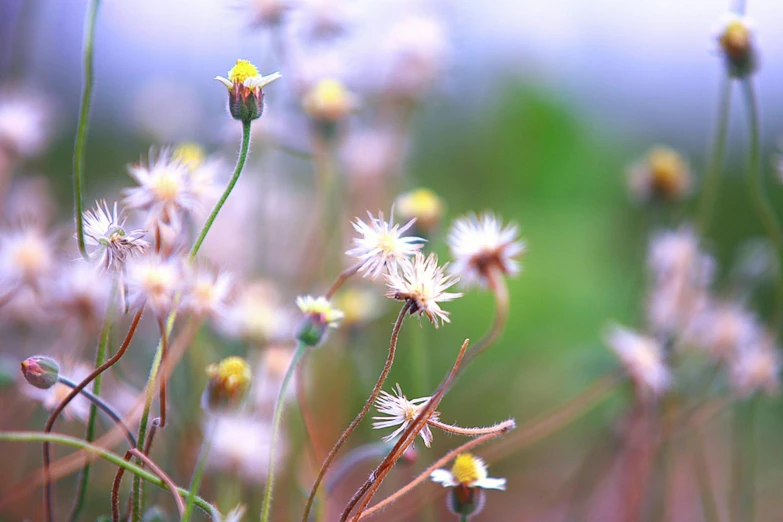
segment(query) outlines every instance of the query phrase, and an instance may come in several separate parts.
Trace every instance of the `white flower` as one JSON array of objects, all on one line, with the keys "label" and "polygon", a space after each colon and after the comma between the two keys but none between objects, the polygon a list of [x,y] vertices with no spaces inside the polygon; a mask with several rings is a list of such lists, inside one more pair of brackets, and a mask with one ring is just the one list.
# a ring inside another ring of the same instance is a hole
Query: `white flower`
[{"label": "white flower", "polygon": [[306,296],[300,296],[296,298],[296,304],[303,314],[311,318],[316,322],[332,328],[337,328],[339,322],[344,316],[343,312],[333,307],[329,300],[322,296],[317,298],[308,295]]},{"label": "white flower", "polygon": [[[373,416],[373,429],[382,429],[394,426],[399,426],[395,431],[383,438],[384,441],[389,442],[406,430],[429,401],[431,397],[426,397],[410,400],[403,394],[398,383],[393,395],[385,391],[381,392],[375,403],[377,410],[386,416]],[[426,423],[419,433],[426,446],[430,447],[433,436],[429,427]],[[429,418],[437,421],[439,415],[435,411]]]},{"label": "white flower", "polygon": [[236,506],[224,516],[212,505],[211,510],[212,522],[241,522],[246,510],[245,506],[241,504]]},{"label": "white flower", "polygon": [[5,289],[12,289],[19,285],[28,285],[32,287],[38,287],[42,279],[50,274],[54,267],[54,257],[51,244],[52,240],[44,234],[40,228],[30,225],[26,225],[0,234],[0,281]]},{"label": "white flower", "polygon": [[182,308],[199,316],[223,317],[227,310],[227,303],[232,286],[233,279],[231,275],[225,272],[208,270],[202,267],[190,272],[182,300]]},{"label": "white flower", "polygon": [[138,306],[146,302],[158,316],[166,316],[173,308],[175,294],[182,288],[182,268],[178,259],[161,259],[156,256],[148,256],[134,261],[128,264],[126,281],[129,295],[128,300],[134,305]]},{"label": "white flower", "polygon": [[450,322],[447,312],[441,309],[439,303],[452,300],[461,297],[462,293],[452,293],[444,291],[457,282],[457,277],[444,275],[444,271],[447,265],[439,266],[437,255],[431,254],[426,258],[418,251],[414,257],[412,262],[406,259],[401,265],[401,270],[386,275],[388,290],[385,295],[396,300],[407,300],[411,302],[410,314],[426,315],[437,329],[439,322]]},{"label": "white flower", "polygon": [[519,264],[515,258],[525,252],[525,242],[518,240],[518,226],[511,224],[504,226],[492,213],[485,213],[479,217],[472,214],[455,221],[448,236],[448,244],[454,259],[452,273],[459,274],[464,286],[478,285],[484,288],[488,283],[491,270],[497,270],[507,275],[515,275],[520,271]]},{"label": "white flower", "polygon": [[665,363],[663,350],[660,344],[654,339],[639,334],[627,328],[616,325],[612,325],[605,336],[606,342],[622,361],[638,389],[643,393],[648,393],[653,396],[658,396],[670,386],[671,382],[670,372]]},{"label": "white flower", "polygon": [[11,92],[0,92],[0,148],[7,148],[12,154],[29,157],[39,153],[46,143],[48,126],[47,117],[48,108],[46,103],[40,99]]},{"label": "white flower", "polygon": [[146,231],[141,229],[126,231],[124,227],[126,220],[122,212],[118,212],[118,205],[116,201],[110,210],[106,201],[96,202],[95,210],[88,210],[83,213],[85,244],[91,248],[89,255],[91,259],[97,260],[99,265],[108,270],[121,270],[125,262],[128,258],[144,254],[149,245],[147,241],[143,240]]},{"label": "white flower", "polygon": [[[39,401],[46,410],[51,411],[55,409],[63,399],[65,399],[73,389],[60,382],[47,389],[40,389],[23,382],[21,386],[24,394],[34,400]],[[91,404],[83,395],[79,394],[65,407],[62,414],[65,419],[73,419],[86,422],[88,418]],[[67,361],[60,363],[60,375],[75,383],[79,383],[91,373],[91,368],[81,362]]]},{"label": "white flower", "polygon": [[506,489],[506,478],[494,478],[488,477],[487,466],[483,460],[469,453],[461,453],[455,459],[452,469],[450,470],[439,469],[432,472],[430,477],[434,482],[442,484],[445,487],[451,487],[464,486],[470,488],[476,488],[502,490]]},{"label": "white flower", "polygon": [[403,18],[392,27],[385,45],[390,55],[390,66],[395,73],[389,75],[390,89],[399,94],[412,97],[417,96],[433,82],[441,70],[448,51],[448,43],[443,26],[435,17],[419,14],[412,14]]},{"label": "white flower", "polygon": [[389,222],[384,221],[383,213],[379,213],[377,218],[368,212],[369,222],[367,223],[357,218],[352,224],[354,228],[361,236],[353,239],[354,247],[346,251],[347,255],[358,258],[362,263],[359,271],[373,280],[377,278],[386,267],[390,273],[397,270],[400,263],[406,260],[421,249],[425,240],[414,236],[403,236],[404,232],[412,226],[415,220],[410,221],[402,227],[394,223],[393,210]]}]

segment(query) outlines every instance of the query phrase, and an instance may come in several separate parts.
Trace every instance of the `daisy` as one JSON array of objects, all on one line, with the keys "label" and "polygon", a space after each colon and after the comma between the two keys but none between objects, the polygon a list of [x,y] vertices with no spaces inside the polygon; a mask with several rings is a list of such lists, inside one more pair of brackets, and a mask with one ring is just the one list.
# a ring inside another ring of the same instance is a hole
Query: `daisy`
[{"label": "daisy", "polygon": [[469,453],[460,453],[455,459],[451,470],[440,469],[433,471],[430,475],[430,479],[446,488],[453,488],[448,500],[448,506],[451,511],[463,519],[478,514],[483,508],[485,501],[484,490],[491,489],[506,491],[506,478],[488,478],[487,466],[483,460]]},{"label": "daisy", "polygon": [[138,306],[146,302],[157,315],[162,317],[168,314],[174,305],[175,294],[182,288],[182,276],[180,263],[175,259],[161,259],[157,256],[141,258],[128,265],[126,281],[128,290],[129,302],[134,305]]},{"label": "daisy", "polygon": [[[430,397],[426,397],[410,400],[403,394],[398,383],[393,395],[383,390],[376,400],[376,407],[378,411],[386,416],[378,416],[374,417],[373,429],[382,429],[394,426],[399,426],[395,431],[382,438],[387,442],[391,441],[407,429],[430,399]],[[433,436],[430,428],[426,423],[419,433],[424,442],[425,446],[430,447]],[[439,413],[435,412],[429,418],[437,421]]]},{"label": "daisy", "polygon": [[332,328],[336,328],[341,320],[344,316],[343,312],[333,307],[327,298],[323,296],[316,298],[309,296],[301,296],[296,298],[296,304],[304,315],[309,317],[318,323]]},{"label": "daisy", "polygon": [[263,87],[283,76],[278,72],[265,76],[261,75],[256,67],[247,60],[238,59],[235,65],[228,71],[228,78],[218,76],[214,78],[219,81],[229,90],[229,111],[235,119],[248,122],[260,117],[263,111],[263,102],[264,98]]},{"label": "daisy", "polygon": [[128,258],[144,254],[149,246],[148,242],[142,239],[146,233],[145,229],[137,229],[126,231],[125,226],[126,219],[122,212],[118,212],[118,203],[115,201],[111,210],[105,200],[96,203],[94,210],[88,210],[83,213],[85,242],[91,249],[88,255],[106,270],[120,271]]},{"label": "daisy", "polygon": [[444,274],[447,265],[438,266],[438,259],[436,254],[432,253],[426,258],[418,251],[414,257],[412,262],[406,259],[401,265],[401,270],[390,273],[386,275],[388,290],[385,295],[395,300],[406,300],[411,302],[410,314],[426,315],[437,329],[439,322],[450,322],[448,317],[449,313],[440,308],[439,302],[449,301],[461,297],[462,293],[452,293],[444,291],[458,281],[458,278]]},{"label": "daisy", "polygon": [[390,273],[396,271],[400,263],[406,260],[421,249],[425,240],[419,237],[402,235],[416,222],[414,218],[401,227],[394,223],[394,210],[392,209],[390,220],[386,222],[381,211],[376,219],[368,211],[369,223],[356,218],[352,224],[354,228],[361,236],[353,239],[354,247],[348,250],[345,254],[359,259],[361,263],[360,272],[374,281],[386,267]]},{"label": "daisy", "polygon": [[664,353],[661,346],[655,339],[641,335],[629,329],[613,324],[606,335],[606,342],[622,361],[627,371],[637,386],[642,392],[657,396],[667,389],[671,383],[671,374],[664,360]]},{"label": "daisy", "polygon": [[283,304],[278,290],[270,282],[262,281],[256,281],[243,287],[234,302],[227,307],[218,324],[219,328],[228,335],[245,338],[261,345],[289,338],[294,321],[293,315]]},{"label": "daisy", "polygon": [[451,253],[455,260],[451,271],[460,276],[465,287],[475,285],[486,287],[489,282],[491,271],[497,270],[506,275],[515,275],[521,270],[515,258],[525,252],[525,242],[518,240],[518,226],[511,224],[505,226],[491,213],[485,213],[480,216],[472,214],[456,220],[452,227],[447,240]]}]

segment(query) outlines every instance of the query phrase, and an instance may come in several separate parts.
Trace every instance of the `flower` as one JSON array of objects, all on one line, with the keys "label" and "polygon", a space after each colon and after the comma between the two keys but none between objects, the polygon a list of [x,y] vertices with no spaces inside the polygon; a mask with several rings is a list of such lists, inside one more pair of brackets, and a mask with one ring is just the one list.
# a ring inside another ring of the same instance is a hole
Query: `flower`
[{"label": "flower", "polygon": [[50,238],[45,235],[39,227],[29,224],[25,224],[18,228],[0,234],[0,281],[6,289],[15,287],[19,285],[27,285],[37,289],[43,279],[51,273],[54,267],[54,257]]},{"label": "flower", "polygon": [[32,356],[21,362],[21,371],[24,378],[29,384],[39,389],[45,390],[50,388],[55,385],[58,381],[60,369],[59,365],[54,359],[44,356]]},{"label": "flower", "polygon": [[448,317],[449,313],[441,309],[438,303],[444,301],[448,301],[461,297],[462,293],[453,293],[444,291],[457,282],[458,278],[443,274],[448,265],[438,266],[438,259],[436,254],[432,253],[426,258],[418,251],[414,257],[412,262],[408,260],[401,264],[401,270],[386,275],[388,290],[385,295],[396,300],[406,300],[411,302],[410,314],[426,315],[437,329],[439,322],[450,322]]},{"label": "flower", "polygon": [[198,316],[207,316],[220,317],[224,316],[227,310],[227,303],[232,286],[233,279],[231,275],[225,272],[208,270],[200,267],[189,274],[182,300],[182,308]]},{"label": "flower", "polygon": [[244,516],[246,509],[244,505],[240,504],[236,506],[224,516],[213,506],[211,506],[211,516],[213,522],[241,522],[243,516]]},{"label": "flower", "polygon": [[612,325],[605,336],[606,342],[622,361],[637,387],[643,393],[658,396],[671,385],[671,374],[665,363],[663,350],[661,346],[655,339],[641,335],[627,328],[617,325]]},{"label": "flower", "polygon": [[484,287],[491,283],[492,271],[497,270],[506,275],[515,275],[520,271],[519,264],[514,258],[525,252],[525,242],[517,240],[518,226],[511,224],[502,227],[501,222],[491,213],[485,213],[479,217],[473,214],[456,220],[451,228],[447,241],[454,260],[452,272],[460,276],[465,286],[477,285]]},{"label": "flower", "polygon": [[97,202],[94,210],[87,210],[83,213],[85,244],[90,247],[89,257],[95,261],[106,270],[120,271],[128,258],[144,254],[149,245],[143,238],[147,231],[140,229],[126,231],[124,227],[126,220],[122,212],[118,212],[118,205],[115,201],[111,211],[104,199],[103,201]]},{"label": "flower", "polygon": [[334,299],[334,302],[338,309],[344,312],[344,317],[341,323],[346,326],[358,326],[369,322],[375,319],[381,315],[383,311],[383,299],[373,289],[362,287],[348,287],[338,293]]},{"label": "flower", "polygon": [[347,90],[341,81],[333,78],[326,78],[319,81],[307,91],[303,99],[302,104],[306,113],[316,120],[327,122],[335,122],[346,117],[359,106],[354,95]]},{"label": "flower", "polygon": [[488,477],[487,467],[484,461],[480,458],[468,453],[461,453],[455,459],[452,469],[450,470],[439,469],[432,472],[430,477],[434,482],[442,484],[445,487],[459,487],[506,490],[506,478],[494,478]]},{"label": "flower", "polygon": [[718,32],[717,39],[724,56],[724,60],[729,71],[729,74],[735,77],[743,77],[753,73],[757,65],[756,54],[753,42],[753,23],[749,18],[731,13],[722,18]]},{"label": "flower", "polygon": [[54,313],[67,317],[75,318],[80,321],[79,327],[83,329],[85,325],[96,327],[104,316],[110,303],[112,284],[110,275],[103,271],[92,263],[79,258],[68,263],[62,262],[50,286],[51,307]]},{"label": "flower", "polygon": [[[408,400],[402,392],[398,383],[393,395],[383,390],[374,403],[379,412],[387,416],[373,416],[373,429],[382,429],[394,426],[399,426],[395,431],[383,438],[384,441],[389,442],[406,430],[432,397],[426,397]],[[430,447],[433,436],[429,427],[426,423],[419,433],[424,442],[425,446]],[[439,415],[437,412],[432,412],[430,419],[437,420]]]},{"label": "flower", "polygon": [[688,330],[688,340],[707,351],[709,355],[720,361],[731,361],[740,353],[756,345],[764,336],[763,328],[754,314],[737,302],[712,302],[695,316]]},{"label": "flower", "polygon": [[245,338],[260,344],[276,341],[286,338],[290,335],[293,322],[290,312],[283,305],[278,291],[271,283],[264,281],[257,281],[244,286],[234,302],[228,306],[218,325],[226,334]]},{"label": "flower", "polygon": [[[46,389],[24,385],[22,389],[24,394],[30,398],[39,401],[46,410],[54,410],[70,393],[72,388],[60,382]],[[91,402],[81,394],[77,394],[61,413],[65,419],[75,419],[84,422],[88,419]],[[79,383],[90,374],[91,368],[82,363],[70,361],[60,363],[59,376],[68,378],[72,382]]]},{"label": "flower", "polygon": [[425,188],[419,188],[399,195],[395,201],[395,207],[398,212],[398,215],[404,219],[415,220],[416,227],[422,230],[430,231],[438,225],[443,215],[445,206],[443,201],[436,193],[429,189]]},{"label": "flower", "polygon": [[386,267],[390,273],[399,269],[399,263],[406,260],[421,249],[425,240],[419,237],[402,235],[414,224],[415,220],[411,220],[402,227],[394,223],[394,210],[392,209],[390,220],[386,222],[381,211],[376,219],[368,212],[369,222],[367,223],[357,218],[352,223],[353,227],[361,236],[353,239],[354,246],[345,253],[360,260],[361,264],[359,271],[374,281]]},{"label": "flower", "polygon": [[434,17],[422,14],[411,14],[402,18],[394,25],[389,33],[385,46],[389,54],[389,65],[393,71],[389,76],[389,88],[392,93],[407,99],[417,99],[425,89],[431,85],[441,70],[448,53],[448,44],[443,25]]},{"label": "flower", "polygon": [[48,110],[47,103],[35,97],[16,92],[3,90],[0,94],[0,133],[0,150],[4,149],[14,156],[30,157],[41,151],[46,143],[49,126],[47,115]]},{"label": "flower", "polygon": [[677,151],[665,146],[655,146],[647,153],[646,157],[632,166],[628,172],[628,185],[633,196],[642,201],[658,200],[663,201],[671,201],[681,199],[690,193],[693,183],[693,177],[687,162]]},{"label": "flower", "polygon": [[327,328],[336,328],[341,320],[344,316],[343,312],[333,307],[327,298],[321,297],[315,298],[309,295],[297,297],[296,304],[304,315],[304,317],[297,331],[297,339],[310,346],[315,346],[323,339]]},{"label": "flower", "polygon": [[235,408],[245,399],[252,380],[252,373],[249,365],[242,357],[232,356],[222,360],[219,364],[211,364],[206,369],[208,381],[202,400],[205,409],[210,411],[225,407]]},{"label": "flower", "polygon": [[165,316],[171,311],[174,305],[175,294],[181,289],[182,283],[181,265],[177,259],[162,259],[156,255],[136,260],[128,265],[127,276],[126,280],[130,303],[137,306],[146,302],[158,316]]},{"label": "flower", "polygon": [[266,76],[260,75],[258,70],[253,64],[246,60],[238,59],[235,65],[228,71],[228,78],[218,76],[214,79],[220,81],[229,90],[229,110],[233,118],[247,123],[262,116],[264,95],[262,88],[281,77],[280,73],[276,72]]}]

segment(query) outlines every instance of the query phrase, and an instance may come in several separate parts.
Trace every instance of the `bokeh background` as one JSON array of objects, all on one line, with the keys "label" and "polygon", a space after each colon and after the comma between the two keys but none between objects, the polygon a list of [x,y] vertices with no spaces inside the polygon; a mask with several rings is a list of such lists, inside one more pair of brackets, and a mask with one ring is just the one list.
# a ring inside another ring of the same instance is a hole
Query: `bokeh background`
[{"label": "bokeh background", "polygon": [[[520,277],[510,280],[511,318],[500,342],[468,369],[441,406],[442,417],[466,425],[486,425],[512,416],[521,424],[575,396],[619,365],[601,339],[609,321],[641,326],[645,291],[645,252],[651,229],[690,222],[715,128],[718,84],[724,73],[714,32],[729,3],[704,0],[646,2],[555,0],[544,2],[382,1],[315,0],[294,5],[278,28],[254,24],[261,2],[235,0],[105,1],[101,6],[96,37],[96,86],[86,158],[87,200],[119,198],[120,188],[131,185],[125,166],[145,156],[149,147],[195,142],[232,165],[240,128],[226,113],[225,89],[211,78],[225,74],[238,56],[253,61],[264,74],[280,70],[284,78],[267,88],[266,113],[257,128],[250,165],[229,204],[245,209],[225,224],[212,248],[242,252],[235,268],[245,279],[264,277],[277,284],[288,301],[301,291],[318,293],[328,285],[339,266],[315,275],[304,289],[297,273],[315,191],[311,163],[299,154],[310,146],[307,122],[300,108],[301,86],[325,75],[337,77],[359,98],[360,108],[349,120],[338,167],[348,195],[332,228],[342,230],[352,216],[388,209],[398,193],[425,185],[447,203],[442,232],[454,216],[489,209],[518,224],[528,247]],[[15,179],[41,177],[49,184],[64,235],[71,220],[71,159],[81,86],[81,48],[85,3],[76,1],[4,0],[0,6],[0,85],[36,93],[50,109],[49,147],[17,168]],[[491,475],[508,477],[509,493],[490,493],[480,521],[619,520],[616,467],[600,456],[591,464],[597,492],[579,514],[565,513],[581,462],[599,445],[612,445],[629,405],[629,389],[624,388],[569,428],[491,463]],[[378,299],[379,318],[354,330],[338,332],[309,359],[306,378],[321,445],[330,445],[359,408],[383,359],[396,304]],[[388,383],[399,382],[412,397],[429,393],[448,369],[463,338],[478,339],[490,325],[494,305],[490,294],[474,291],[447,306],[453,322],[437,330],[411,319],[403,329],[400,353]],[[203,366],[232,352],[252,356],[260,348],[208,331],[203,332],[173,377],[175,419],[153,453],[179,484],[186,484],[201,440],[199,398],[204,383]],[[704,242],[719,263],[717,288],[730,288],[732,270],[762,229],[750,206],[744,180],[748,139],[746,115],[738,97],[733,105],[726,165],[711,234]],[[776,154],[783,127],[783,7],[776,0],[752,0],[747,7],[755,22],[762,64],[754,80],[759,93],[762,124],[762,160],[769,196],[777,210],[783,208]],[[434,77],[405,119],[403,145],[394,150],[393,169],[374,179],[374,167],[386,151],[373,141],[380,119],[376,105],[384,83],[406,72],[395,68],[389,40],[400,34],[432,53]],[[629,198],[624,176],[627,166],[661,142],[686,156],[698,180],[694,198],[655,212]],[[780,521],[783,466],[778,440],[783,421],[779,399],[762,399],[758,416],[757,521]],[[0,339],[6,375],[0,398],[2,429],[39,429],[46,414],[18,392],[18,357],[58,350],[56,337]],[[288,458],[277,495],[276,520],[296,520],[311,476],[305,459]],[[703,520],[691,467],[683,463],[670,486],[668,520]],[[117,377],[132,389],[141,389],[154,348],[154,326],[150,323]],[[2,445],[4,491],[38,466],[39,447]],[[221,489],[221,473],[211,473],[201,491],[227,509],[239,498],[256,510],[261,487],[249,483]],[[719,496],[727,490],[728,446],[723,434],[730,418],[721,414],[709,424],[711,457]],[[111,467],[97,464],[85,521],[107,512]],[[395,474],[389,482],[400,486],[420,466],[457,445],[452,437],[438,436],[432,449],[419,448],[421,461]],[[0,520],[33,520],[40,515],[37,491],[2,508]],[[387,511],[378,520],[451,520],[439,495],[417,514]],[[302,426],[291,402],[287,433],[292,448],[302,448]],[[371,468],[359,468],[334,495],[346,499]],[[769,314],[771,291],[762,285],[752,302],[763,318]],[[349,444],[354,447],[379,439],[367,421]],[[425,17],[438,25],[435,34],[422,34],[412,18]],[[65,507],[75,482],[72,476],[57,486]],[[173,503],[158,490],[151,497],[173,517]],[[434,234],[430,247],[447,258],[443,234]],[[426,361],[416,360],[408,347],[416,342],[426,346]],[[349,234],[329,235],[344,250]],[[651,492],[649,513],[655,512],[656,497]],[[687,439],[672,450],[686,453]],[[325,27],[337,34],[315,37]],[[76,422],[62,429],[79,434]]]}]

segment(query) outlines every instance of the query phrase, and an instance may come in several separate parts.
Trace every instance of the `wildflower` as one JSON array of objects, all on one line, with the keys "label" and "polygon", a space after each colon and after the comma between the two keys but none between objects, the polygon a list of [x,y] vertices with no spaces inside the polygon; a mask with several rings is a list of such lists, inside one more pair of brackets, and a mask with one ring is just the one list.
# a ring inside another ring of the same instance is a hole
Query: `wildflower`
[{"label": "wildflower", "polygon": [[138,259],[128,265],[126,280],[130,303],[139,306],[146,302],[159,317],[163,317],[173,310],[175,294],[181,289],[182,281],[181,266],[177,259],[162,259],[156,256]]},{"label": "wildflower", "polygon": [[257,119],[262,115],[264,98],[263,87],[283,76],[278,71],[266,76],[260,75],[258,69],[249,61],[238,59],[235,65],[228,71],[228,78],[218,76],[214,78],[226,86],[229,92],[229,111],[233,118],[244,122],[248,122]]},{"label": "wildflower", "polygon": [[172,159],[179,162],[190,169],[197,169],[204,164],[206,157],[205,153],[202,147],[196,143],[188,142],[181,144],[175,148],[172,155]]},{"label": "wildflower", "polygon": [[105,313],[109,305],[112,283],[108,275],[93,264],[79,258],[60,268],[50,287],[51,295],[51,303],[57,313],[74,317],[81,321],[81,325],[97,325]]},{"label": "wildflower", "polygon": [[205,369],[209,380],[202,399],[203,407],[209,411],[224,408],[235,408],[244,401],[251,384],[252,374],[249,364],[241,357],[233,356],[224,359],[218,364],[211,364]]},{"label": "wildflower", "polygon": [[230,274],[220,271],[214,271],[198,268],[189,275],[182,301],[182,308],[198,316],[206,316],[221,317],[227,312],[227,302],[232,286],[232,278]]},{"label": "wildflower", "polygon": [[437,329],[439,322],[450,322],[448,317],[449,313],[440,308],[439,303],[452,300],[461,297],[462,293],[452,293],[444,291],[458,281],[458,278],[443,274],[448,265],[438,266],[438,257],[433,252],[426,258],[418,251],[414,257],[412,262],[408,260],[401,264],[401,270],[386,275],[388,290],[385,295],[393,299],[411,301],[410,314],[426,315]]},{"label": "wildflower", "polygon": [[347,135],[341,151],[341,158],[347,175],[357,184],[375,184],[392,175],[399,164],[401,153],[402,144],[399,136],[392,131],[374,129],[376,130],[354,130]]},{"label": "wildflower", "polygon": [[[60,381],[50,387],[43,389],[37,387],[23,386],[23,393],[32,399],[40,402],[45,409],[50,411],[56,408],[70,393],[72,389]],[[79,394],[67,405],[62,414],[65,419],[73,419],[85,422],[88,417],[91,404],[88,399]],[[80,382],[90,374],[91,368],[82,363],[70,361],[61,363],[59,375],[68,377],[73,382]]]},{"label": "wildflower", "polygon": [[31,157],[41,151],[46,143],[48,126],[47,117],[48,108],[42,100],[18,93],[5,91],[0,93],[0,148],[6,151],[13,156]]},{"label": "wildflower", "polygon": [[685,159],[677,152],[669,147],[661,146],[656,146],[649,151],[645,158],[632,166],[628,173],[628,184],[633,196],[642,201],[658,200],[663,201],[672,201],[681,199],[690,193],[693,182],[693,176]]},{"label": "wildflower", "polygon": [[437,227],[444,213],[444,202],[436,193],[429,189],[425,188],[419,188],[399,195],[395,201],[395,207],[400,217],[405,220],[415,220],[415,224],[416,228],[425,231],[431,231]]},{"label": "wildflower", "polygon": [[55,385],[58,381],[60,369],[59,365],[54,359],[44,356],[32,356],[21,362],[21,369],[23,376],[28,383],[37,388],[44,390],[48,389]]},{"label": "wildflower", "polygon": [[240,504],[236,506],[224,516],[213,506],[211,506],[211,516],[213,522],[241,522],[246,510],[246,506]]},{"label": "wildflower", "polygon": [[304,315],[304,317],[297,330],[296,337],[302,342],[310,346],[315,346],[322,340],[326,332],[327,328],[336,328],[339,322],[344,316],[343,312],[333,307],[327,298],[321,297],[315,298],[309,295],[297,297],[296,304]]},{"label": "wildflower", "polygon": [[497,271],[506,275],[515,275],[520,271],[519,265],[515,258],[525,252],[525,242],[517,240],[518,226],[511,224],[502,227],[500,222],[492,213],[486,213],[478,217],[472,214],[455,221],[449,234],[448,242],[452,255],[455,259],[452,272],[460,275],[465,286],[477,285],[484,287],[491,283],[492,272]]},{"label": "wildflower", "polygon": [[327,78],[319,81],[304,95],[303,102],[304,111],[317,121],[327,123],[334,123],[346,117],[359,106],[356,99],[339,80],[332,78]]},{"label": "wildflower", "polygon": [[50,238],[46,237],[39,227],[27,224],[16,229],[0,234],[0,280],[5,288],[11,288],[21,285],[27,285],[34,288],[39,286],[43,278],[49,275],[54,267],[54,257]]},{"label": "wildflower", "polygon": [[442,485],[447,488],[453,488],[448,500],[449,509],[458,516],[469,516],[478,514],[484,506],[484,489],[506,490],[506,479],[488,477],[487,466],[483,460],[469,453],[462,453],[456,456],[452,470],[439,469],[432,472],[430,476],[431,480]]},{"label": "wildflower", "polygon": [[642,393],[657,397],[670,386],[671,382],[670,372],[665,363],[663,350],[661,346],[655,339],[641,335],[627,328],[616,325],[612,325],[607,333],[605,338],[608,345],[620,358],[637,387]]},{"label": "wildflower", "polygon": [[289,313],[283,305],[277,289],[270,283],[262,281],[258,281],[243,287],[241,292],[234,301],[221,316],[218,325],[223,331],[229,335],[239,336],[253,341],[259,344],[264,344],[283,339],[290,335],[292,324],[292,319]]},{"label": "wildflower", "polygon": [[[398,383],[393,395],[383,390],[376,400],[376,407],[380,413],[387,415],[373,417],[373,429],[382,429],[394,426],[399,426],[395,431],[382,438],[387,442],[391,441],[407,429],[410,424],[414,421],[419,413],[426,405],[431,397],[426,397],[410,400],[403,394]],[[426,423],[419,433],[424,442],[425,446],[430,447],[433,436],[430,428]],[[437,420],[439,415],[436,411],[429,418]]]},{"label": "wildflower", "polygon": [[95,261],[106,270],[120,271],[128,258],[143,255],[150,244],[142,239],[147,231],[140,229],[125,231],[126,218],[118,210],[118,205],[116,201],[111,210],[105,200],[96,203],[95,210],[86,210],[83,215],[85,243],[90,248],[89,257]]},{"label": "wildflower", "polygon": [[754,72],[757,64],[755,48],[753,44],[753,22],[748,18],[733,13],[723,16],[717,39],[724,57],[725,62],[730,75],[736,77],[744,77]]},{"label": "wildflower", "polygon": [[368,212],[369,222],[367,223],[357,218],[352,223],[353,227],[362,236],[353,239],[354,246],[345,253],[360,260],[362,264],[359,271],[374,281],[386,267],[389,272],[397,271],[401,262],[406,260],[421,249],[425,240],[419,237],[402,235],[414,224],[414,219],[401,227],[394,223],[393,208],[390,219],[387,223],[381,211],[376,219]]},{"label": "wildflower", "polygon": [[[34,224],[39,227],[44,228],[54,221],[57,211],[57,203],[53,195],[50,181],[45,176],[17,176],[11,181],[3,210],[5,221],[9,223],[24,223],[29,225]],[[0,156],[0,179],[3,179],[3,161]]]},{"label": "wildflower", "polygon": [[[262,483],[266,480],[270,455],[272,433],[271,424],[267,421],[245,414],[228,413],[211,416],[210,422],[214,422],[214,431],[212,436],[211,447],[207,459],[207,466],[212,469],[233,475],[238,475],[254,483]],[[286,451],[283,437],[275,451],[275,460],[283,459]]]},{"label": "wildflower", "polygon": [[781,358],[779,352],[772,344],[771,339],[767,338],[761,343],[740,351],[730,363],[729,369],[730,381],[735,390],[742,396],[747,396],[758,390],[762,390],[769,394],[777,393],[780,386],[779,377],[781,366]]}]

